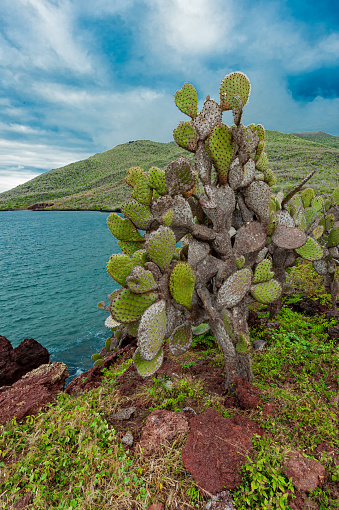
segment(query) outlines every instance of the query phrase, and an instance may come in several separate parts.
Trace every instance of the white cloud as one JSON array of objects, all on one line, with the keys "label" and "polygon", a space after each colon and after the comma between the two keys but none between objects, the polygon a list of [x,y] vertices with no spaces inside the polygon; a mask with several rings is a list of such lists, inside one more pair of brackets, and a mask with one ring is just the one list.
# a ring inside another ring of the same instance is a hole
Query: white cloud
[{"label": "white cloud", "polygon": [[41,174],[39,173],[28,170],[23,170],[23,166],[19,166],[15,167],[10,167],[5,170],[0,170],[0,193],[7,191],[28,181]]}]

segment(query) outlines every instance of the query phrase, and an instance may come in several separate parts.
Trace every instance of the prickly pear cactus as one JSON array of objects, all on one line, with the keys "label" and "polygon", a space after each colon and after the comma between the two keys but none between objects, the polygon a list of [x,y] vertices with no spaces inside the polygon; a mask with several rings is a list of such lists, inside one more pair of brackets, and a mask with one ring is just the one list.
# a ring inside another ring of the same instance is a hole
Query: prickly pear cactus
[{"label": "prickly pear cactus", "polygon": [[[106,350],[117,349],[127,334],[135,334],[138,346],[133,357],[134,367],[143,378],[152,375],[160,366],[167,352],[178,357],[189,348],[192,342],[192,334],[210,328],[224,355],[227,388],[233,391],[236,376],[249,381],[252,377],[249,354],[250,346],[247,319],[249,305],[256,300],[268,304],[279,298],[282,287],[274,275],[271,261],[267,259],[267,238],[278,228],[292,228],[294,237],[298,237],[293,219],[286,215],[277,214],[282,200],[272,199],[271,186],[276,182],[265,148],[265,130],[261,124],[245,126],[241,123],[243,109],[249,99],[250,85],[248,77],[239,71],[225,77],[221,84],[219,104],[208,96],[201,111],[197,111],[197,93],[193,85],[186,83],[175,95],[175,102],[181,112],[188,116],[173,132],[174,139],[179,146],[194,154],[194,165],[183,155],[162,169],[153,167],[146,171],[138,166],[127,170],[126,183],[132,188],[131,200],[122,206],[123,218],[115,212],[108,217],[108,225],[112,233],[119,241],[123,254],[113,254],[108,264],[108,272],[122,288],[111,293],[108,305],[100,303],[100,307],[111,313],[105,324],[114,330],[113,341],[106,343]],[[222,122],[223,111],[228,116],[233,125]],[[102,363],[102,355],[92,355],[96,364]],[[299,237],[295,247],[301,247],[307,240]]]}]

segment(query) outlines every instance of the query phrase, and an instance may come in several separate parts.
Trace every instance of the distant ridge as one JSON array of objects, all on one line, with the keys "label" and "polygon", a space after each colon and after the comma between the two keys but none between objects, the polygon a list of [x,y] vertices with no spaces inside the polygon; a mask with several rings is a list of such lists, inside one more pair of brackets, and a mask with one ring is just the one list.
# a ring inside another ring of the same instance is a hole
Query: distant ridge
[{"label": "distant ridge", "polygon": [[[174,142],[162,143],[145,140],[140,140],[121,144],[109,150],[94,155],[85,160],[72,163],[61,168],[50,170],[21,185],[0,194],[0,210],[34,209],[55,210],[98,210],[109,211],[117,209],[129,198],[131,189],[125,182],[126,170],[132,166],[140,166],[147,172],[153,165],[163,169],[172,161],[183,155],[192,161],[195,155],[181,148]],[[320,132],[287,134],[276,131],[265,130],[265,150],[269,156],[270,167],[279,179],[273,191],[288,191],[316,167],[317,171],[308,184],[318,191],[327,194],[339,184],[339,137]]]},{"label": "distant ridge", "polygon": [[339,137],[326,133],[322,131],[314,131],[312,132],[298,132],[292,133],[293,135],[312,142],[319,143],[338,149],[339,149]]}]

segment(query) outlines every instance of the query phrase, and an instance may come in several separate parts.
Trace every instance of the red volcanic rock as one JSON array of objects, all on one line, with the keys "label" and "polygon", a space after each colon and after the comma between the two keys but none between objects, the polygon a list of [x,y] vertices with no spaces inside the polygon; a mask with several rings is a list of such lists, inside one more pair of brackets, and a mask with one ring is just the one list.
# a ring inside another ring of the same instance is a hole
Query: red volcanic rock
[{"label": "red volcanic rock", "polygon": [[49,403],[55,401],[56,395],[64,390],[65,381],[69,374],[67,366],[63,363],[56,362],[44,364],[26,374],[18,381],[11,386],[4,386],[0,388],[0,423],[4,424],[15,416],[18,422],[22,422],[26,416],[33,415],[37,415],[42,408]]},{"label": "red volcanic rock", "polygon": [[70,382],[66,388],[65,393],[76,397],[83,393],[87,393],[92,389],[101,386],[102,376],[101,369],[108,368],[117,362],[117,357],[119,354],[119,361],[131,356],[137,345],[137,340],[135,339],[125,347],[116,352],[112,352],[105,357],[102,366],[97,365],[92,367],[87,371],[77,376]]},{"label": "red volcanic rock", "polygon": [[241,409],[255,409],[261,402],[260,394],[259,389],[254,386],[249,382],[239,378],[234,379],[236,390],[235,388],[235,393],[238,400],[239,405]]},{"label": "red volcanic rock", "polygon": [[148,455],[154,452],[159,444],[171,440],[180,433],[186,434],[189,429],[188,421],[183,414],[164,410],[155,410],[147,418],[141,434],[140,446],[145,449],[143,450],[144,455]]},{"label": "red volcanic rock", "polygon": [[0,335],[0,386],[7,386],[11,385],[17,381],[23,376],[41,365],[49,362],[49,354],[47,349],[45,348],[38,342],[33,339],[24,339],[14,350],[9,340],[5,337]]},{"label": "red volcanic rock", "polygon": [[205,412],[197,415],[190,420],[190,429],[182,455],[183,465],[192,475],[197,485],[212,494],[216,494],[224,489],[233,490],[241,483],[241,468],[246,460],[246,455],[252,448],[252,439],[253,433],[263,435],[264,431],[253,421],[244,417],[236,415],[230,418],[223,418],[214,409],[209,409]]},{"label": "red volcanic rock", "polygon": [[314,491],[318,486],[322,486],[326,475],[326,470],[319,462],[313,459],[304,457],[297,451],[289,451],[284,462],[285,468],[285,473],[288,478],[292,478],[292,482],[294,486],[298,491],[307,492]]}]

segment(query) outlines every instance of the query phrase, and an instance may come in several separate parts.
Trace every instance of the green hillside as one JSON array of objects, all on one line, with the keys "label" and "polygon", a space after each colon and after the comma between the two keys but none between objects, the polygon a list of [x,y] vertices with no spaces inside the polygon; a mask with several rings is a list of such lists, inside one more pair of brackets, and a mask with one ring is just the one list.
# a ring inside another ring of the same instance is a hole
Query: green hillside
[{"label": "green hillside", "polygon": [[[23,209],[38,203],[54,203],[46,209],[94,209],[111,210],[119,207],[129,195],[130,189],[124,181],[127,169],[132,166],[140,166],[147,171],[154,165],[162,168],[182,154],[192,160],[194,155],[177,146],[176,142],[162,143],[140,140],[119,145],[105,152],[96,154],[87,159],[47,172],[11,190],[0,194],[0,209]],[[323,134],[337,142],[337,148],[305,139],[299,136],[272,131],[266,131],[266,148],[272,170],[278,175],[278,184],[274,191],[282,190],[286,192],[316,167],[317,171],[309,183],[314,189],[325,193],[339,184],[339,137]]]},{"label": "green hillside", "polygon": [[315,131],[313,132],[304,132],[292,133],[292,135],[297,136],[303,139],[316,143],[318,143],[329,146],[333,148],[339,149],[339,138],[338,136],[334,136],[321,131]]}]

